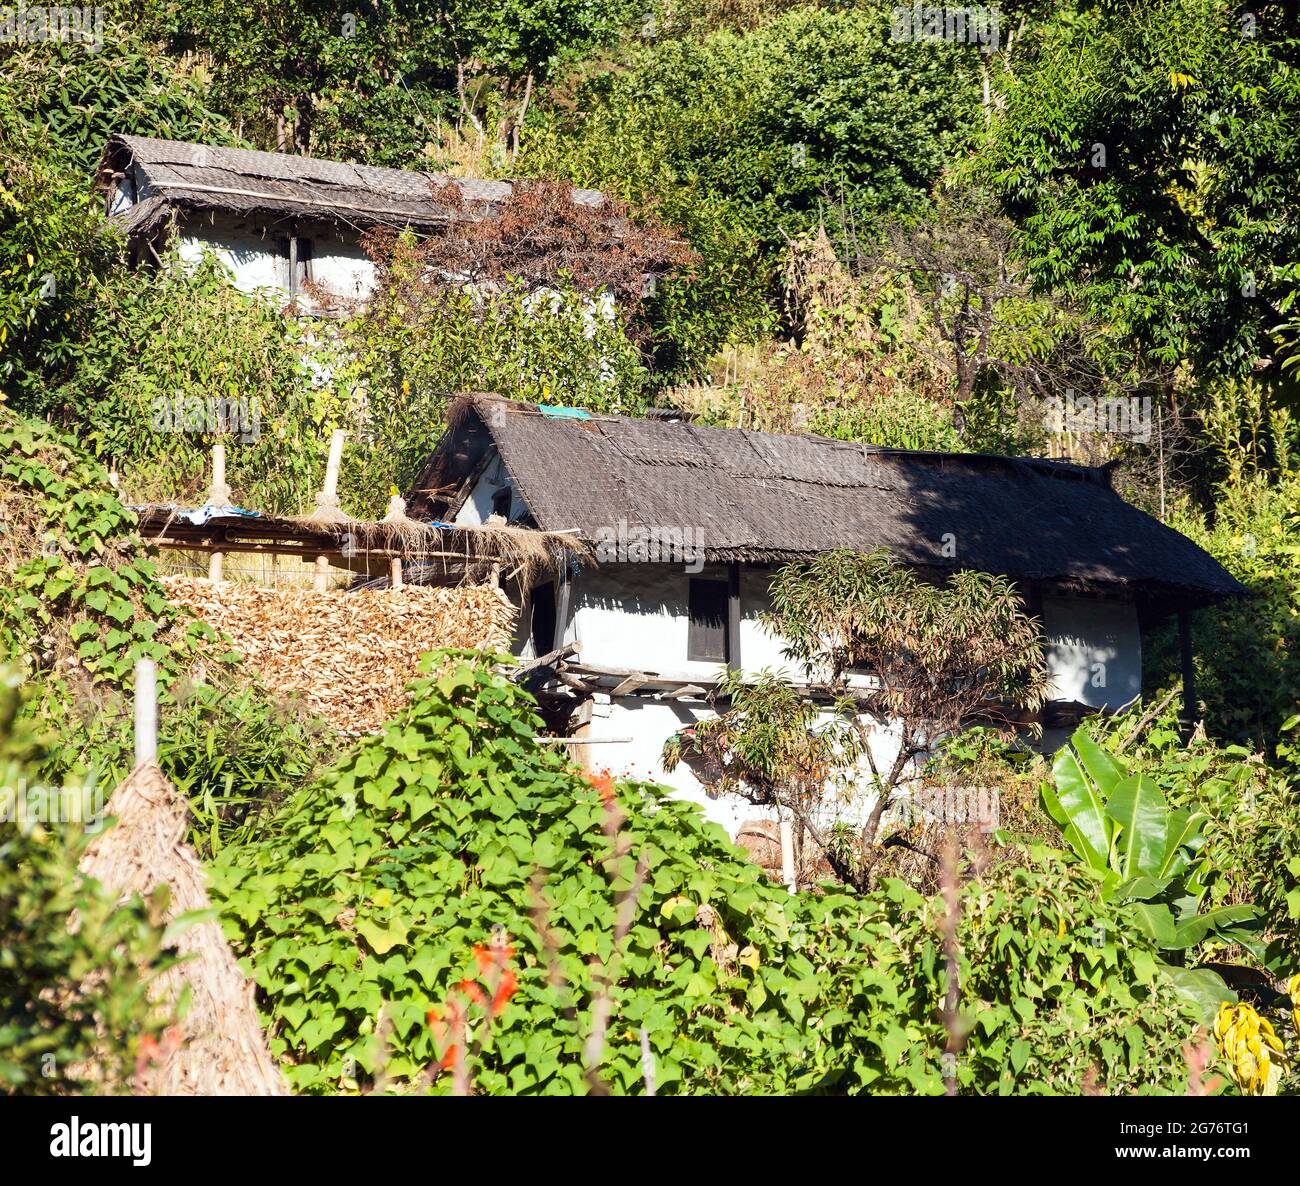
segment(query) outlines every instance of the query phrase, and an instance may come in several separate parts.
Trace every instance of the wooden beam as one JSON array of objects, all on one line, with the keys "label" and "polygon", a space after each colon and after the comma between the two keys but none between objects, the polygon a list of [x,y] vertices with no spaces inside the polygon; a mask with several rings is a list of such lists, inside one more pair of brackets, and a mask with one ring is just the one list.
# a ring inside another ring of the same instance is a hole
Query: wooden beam
[{"label": "wooden beam", "polygon": [[627,677],[610,691],[610,696],[620,696],[629,694],[649,682],[647,678],[638,674],[634,674]]},{"label": "wooden beam", "polygon": [[[226,481],[226,455],[224,441],[213,444],[212,455],[212,477],[208,495],[208,502],[214,506],[223,506],[229,504],[231,497],[231,491]],[[209,555],[209,580],[215,584],[222,584],[224,575],[224,552],[214,549]]]},{"label": "wooden beam", "polygon": [[568,622],[572,600],[573,585],[576,579],[569,571],[566,563],[561,569],[556,599],[555,624],[553,638],[553,646],[563,646],[565,639],[565,630]]},{"label": "wooden beam", "polygon": [[551,666],[568,657],[576,654],[581,650],[580,643],[575,642],[556,649],[546,654],[523,663],[508,672],[511,676],[516,677],[538,668]]},{"label": "wooden beam", "polygon": [[731,672],[739,671],[741,667],[740,642],[740,588],[741,576],[739,563],[728,564],[727,642],[728,667]]},{"label": "wooden beam", "polygon": [[661,692],[655,695],[655,700],[672,700],[689,697],[699,697],[707,695],[706,689],[693,684],[687,684],[683,686]]},{"label": "wooden beam", "polygon": [[1195,726],[1197,713],[1194,655],[1191,636],[1190,611],[1186,608],[1178,610],[1178,621],[1181,658],[1183,703],[1182,722],[1184,731],[1189,734]]}]

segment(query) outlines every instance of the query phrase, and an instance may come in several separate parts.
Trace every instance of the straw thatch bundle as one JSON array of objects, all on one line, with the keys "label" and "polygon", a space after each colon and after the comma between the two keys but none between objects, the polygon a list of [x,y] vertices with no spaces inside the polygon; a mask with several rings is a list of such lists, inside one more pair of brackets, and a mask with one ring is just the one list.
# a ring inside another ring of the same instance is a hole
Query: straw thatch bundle
[{"label": "straw thatch bundle", "polygon": [[[154,991],[174,1003],[185,987],[191,991],[191,1004],[180,1024],[180,1042],[164,1048],[154,1065],[137,1077],[136,1090],[154,1094],[197,1095],[288,1095],[288,1088],[269,1050],[253,1002],[253,985],[244,978],[215,918],[185,927],[176,939],[177,951],[184,959],[161,975]],[[140,764],[111,796],[107,810],[115,823],[89,845],[80,862],[81,871],[126,898],[135,893],[148,897],[160,884],[169,887],[166,921],[191,912],[212,910],[198,859],[183,839],[187,824],[187,805],[154,763]]]},{"label": "straw thatch bundle", "polygon": [[405,686],[418,675],[422,654],[437,648],[508,650],[516,609],[500,589],[489,585],[446,587],[415,586],[344,593],[262,588],[253,585],[169,577],[162,580],[171,601],[186,606],[227,635],[246,663],[274,692],[301,696],[308,708],[342,731],[377,732],[406,702]]}]

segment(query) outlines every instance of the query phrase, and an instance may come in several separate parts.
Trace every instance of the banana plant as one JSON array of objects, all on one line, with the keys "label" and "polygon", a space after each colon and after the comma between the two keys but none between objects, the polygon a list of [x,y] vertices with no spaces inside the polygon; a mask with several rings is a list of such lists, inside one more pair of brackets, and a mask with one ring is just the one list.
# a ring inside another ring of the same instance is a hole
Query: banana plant
[{"label": "banana plant", "polygon": [[1255,912],[1250,906],[1224,906],[1200,913],[1211,869],[1202,854],[1206,814],[1168,807],[1160,788],[1143,774],[1130,774],[1120,759],[1101,748],[1081,727],[1054,758],[1052,783],[1042,784],[1043,804],[1075,854],[1098,877],[1102,899],[1131,904],[1136,924],[1165,952],[1183,952],[1209,939],[1253,945]]}]

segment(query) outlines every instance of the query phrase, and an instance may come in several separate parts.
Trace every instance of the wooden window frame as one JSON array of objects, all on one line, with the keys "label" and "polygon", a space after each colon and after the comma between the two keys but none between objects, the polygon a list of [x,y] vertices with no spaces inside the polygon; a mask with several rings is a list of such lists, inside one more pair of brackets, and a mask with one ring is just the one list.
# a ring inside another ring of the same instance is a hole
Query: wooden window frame
[{"label": "wooden window frame", "polygon": [[[729,626],[731,594],[731,584],[728,579],[689,577],[688,581],[687,598],[688,621],[687,660],[697,662],[731,664],[732,659],[731,630]],[[715,609],[716,613],[706,614],[706,609]],[[708,602],[701,604],[707,598]]]}]

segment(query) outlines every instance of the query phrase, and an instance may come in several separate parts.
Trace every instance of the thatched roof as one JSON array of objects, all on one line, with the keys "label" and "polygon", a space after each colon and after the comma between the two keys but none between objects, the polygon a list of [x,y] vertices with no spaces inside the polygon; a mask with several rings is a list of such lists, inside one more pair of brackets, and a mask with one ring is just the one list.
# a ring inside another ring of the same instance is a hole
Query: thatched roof
[{"label": "thatched roof", "polygon": [[[135,1089],[153,1094],[200,1095],[288,1095],[288,1088],[268,1046],[256,1012],[253,983],[242,974],[217,920],[209,916],[182,928],[175,941],[181,961],[164,973],[153,991],[174,1006],[187,988],[191,997],[175,1043],[162,1049],[160,1061],[141,1073]],[[202,866],[185,840],[188,806],[155,763],[139,765],[113,793],[106,808],[114,823],[88,846],[79,864],[82,872],[126,898],[135,893],[147,898],[162,884],[170,891],[164,916],[169,924],[184,915],[211,912]]]},{"label": "thatched roof", "polygon": [[[107,143],[98,173],[98,185],[105,190],[133,163],[141,183],[136,204],[116,217],[129,236],[155,230],[173,209],[225,211],[243,216],[261,216],[273,219],[315,218],[359,229],[377,226],[429,230],[456,218],[488,217],[511,201],[515,182],[452,177],[436,173],[414,172],[274,153],[211,146],[130,135],[115,135]],[[592,189],[573,189],[574,205],[599,208],[606,202],[603,194]],[[622,219],[611,219],[611,234],[620,233]]]},{"label": "thatched roof", "polygon": [[839,548],[889,550],[904,562],[930,569],[969,568],[1064,588],[1111,590],[1190,605],[1246,591],[1199,546],[1125,501],[1111,488],[1108,471],[1047,460],[882,449],[812,435],[789,436],[618,416],[568,416],[488,395],[464,396],[453,410],[451,425],[409,496],[412,515],[452,519],[468,492],[468,481],[493,449],[499,454],[537,526],[546,531],[577,530],[578,537],[594,545],[624,522],[628,532],[692,529],[707,560],[777,562]]},{"label": "thatched roof", "polygon": [[462,575],[472,561],[496,561],[511,569],[519,567],[531,572],[584,558],[586,547],[572,535],[557,535],[507,526],[457,527],[442,522],[353,519],[340,513],[335,518],[274,516],[231,508],[203,508],[187,511],[173,505],[153,504],[132,507],[139,519],[141,533],[149,544],[164,548],[238,552],[263,550],[299,554],[308,559],[321,555],[333,557],[398,557],[446,575]]}]

